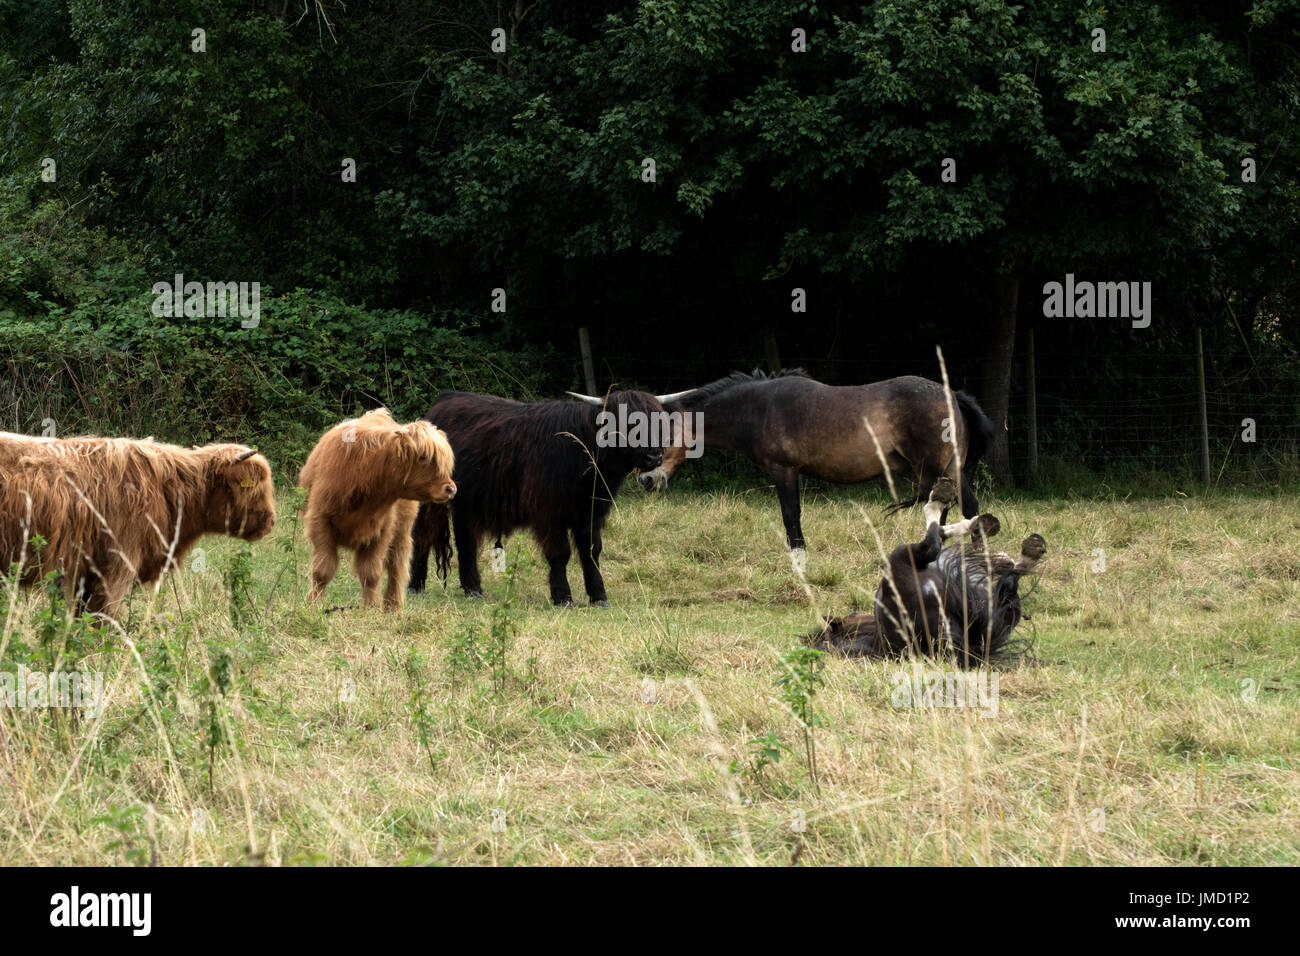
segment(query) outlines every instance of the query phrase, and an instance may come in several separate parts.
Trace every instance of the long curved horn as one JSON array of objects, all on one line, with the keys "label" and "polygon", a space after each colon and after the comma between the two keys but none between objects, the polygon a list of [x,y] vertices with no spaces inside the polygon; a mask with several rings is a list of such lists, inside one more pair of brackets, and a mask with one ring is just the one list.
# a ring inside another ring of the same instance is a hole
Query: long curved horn
[{"label": "long curved horn", "polygon": [[655,396],[661,404],[668,404],[672,402],[678,401],[694,393],[700,389],[693,388],[682,391],[665,395],[661,395]]},{"label": "long curved horn", "polygon": [[566,394],[570,395],[587,403],[595,405],[602,406],[605,404],[605,400],[601,398],[586,395],[566,390]]},{"label": "long curved horn", "polygon": [[257,453],[257,449],[251,449],[241,453],[235,459],[236,462],[242,462],[250,458]]}]

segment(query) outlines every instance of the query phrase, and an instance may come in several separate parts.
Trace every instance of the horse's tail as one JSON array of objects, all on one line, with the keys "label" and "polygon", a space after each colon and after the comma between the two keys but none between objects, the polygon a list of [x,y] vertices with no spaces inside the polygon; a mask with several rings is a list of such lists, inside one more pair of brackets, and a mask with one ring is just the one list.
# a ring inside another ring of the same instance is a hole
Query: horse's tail
[{"label": "horse's tail", "polygon": [[967,436],[967,447],[963,462],[963,469],[973,468],[991,447],[996,437],[996,432],[993,424],[983,411],[974,397],[963,391],[956,391],[953,396],[966,424]]},{"label": "horse's tail", "polygon": [[886,514],[894,514],[904,510],[908,509],[921,502],[921,498],[919,494],[909,499],[901,499],[886,506],[884,510]]}]

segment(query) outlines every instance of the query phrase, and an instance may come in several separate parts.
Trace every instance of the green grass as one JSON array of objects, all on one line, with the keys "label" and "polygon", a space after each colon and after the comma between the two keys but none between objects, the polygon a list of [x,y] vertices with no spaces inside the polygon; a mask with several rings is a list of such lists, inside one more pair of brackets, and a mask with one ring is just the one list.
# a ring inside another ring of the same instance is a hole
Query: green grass
[{"label": "green grass", "polygon": [[[1300,507],[1292,498],[1236,495],[1082,500],[986,495],[983,505],[1001,518],[1004,549],[1037,530],[1050,551],[1025,602],[1033,659],[999,670],[999,712],[893,707],[891,675],[943,666],[828,659],[815,705],[820,798],[803,766],[801,730],[778,697],[779,660],[823,614],[870,606],[885,548],[918,537],[920,512],[885,517],[878,489],[809,490],[802,519],[809,550],[805,580],[792,572],[772,490],[650,496],[629,485],[608,525],[603,566],[612,608],[552,609],[543,565],[529,538],[510,538],[508,553],[522,555],[506,662],[513,676],[497,689],[488,668],[451,671],[448,641],[467,632],[484,648],[507,580],[482,563],[489,601],[474,602],[435,584],[397,616],[355,608],[325,615],[305,603],[307,549],[287,507],[272,537],[251,548],[251,614],[236,631],[224,577],[241,544],[206,538],[205,572],[188,565],[156,594],[136,592],[125,629],[98,632],[79,668],[104,671],[110,701],[101,720],[0,708],[0,864],[331,864],[844,864],[1295,864],[1300,862]],[[24,593],[4,634],[3,669],[12,671],[19,644],[35,649],[41,594]],[[792,750],[760,774],[742,772],[757,738],[771,731]],[[345,563],[323,606],[359,605],[359,588]],[[204,676],[224,652],[231,662],[227,692],[203,691]],[[573,562],[569,577],[581,601],[581,573]]]}]

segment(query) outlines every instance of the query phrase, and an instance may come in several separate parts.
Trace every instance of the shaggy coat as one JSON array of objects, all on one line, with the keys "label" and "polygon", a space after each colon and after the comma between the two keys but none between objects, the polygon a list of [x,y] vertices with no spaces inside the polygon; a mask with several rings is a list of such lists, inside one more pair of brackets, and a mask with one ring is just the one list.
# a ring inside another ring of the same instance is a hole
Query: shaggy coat
[{"label": "shaggy coat", "polygon": [[587,596],[596,606],[609,603],[598,564],[602,548],[601,532],[621,483],[634,468],[654,468],[663,460],[659,441],[640,447],[597,441],[603,411],[615,416],[619,407],[648,416],[665,411],[653,394],[627,390],[608,395],[604,409],[588,404],[562,401],[523,403],[493,396],[446,391],[438,396],[425,418],[444,429],[457,449],[457,477],[466,487],[450,507],[423,506],[416,522],[411,586],[414,592],[425,588],[430,547],[435,548],[439,575],[445,580],[452,555],[450,528],[453,522],[460,583],[467,595],[483,596],[477,558],[485,534],[499,540],[519,528],[531,528],[548,563],[552,603],[564,606],[573,604],[567,573],[571,536],[581,564]]},{"label": "shaggy coat", "polygon": [[354,550],[354,568],[361,583],[365,607],[378,605],[380,578],[386,570],[388,578],[383,605],[388,611],[402,608],[409,570],[411,528],[420,502],[448,503],[458,490],[451,477],[455,462],[452,450],[443,432],[423,420],[404,425],[395,422],[387,409],[381,408],[343,422],[322,435],[299,475],[299,484],[307,490],[306,529],[312,548],[310,599],[317,600],[337,571],[339,546]]},{"label": "shaggy coat", "polygon": [[[275,519],[273,486],[269,461],[243,445],[219,444],[189,449],[145,439],[85,437],[54,439],[0,433],[0,573],[17,572],[20,583],[29,587],[50,571],[61,571],[69,600],[79,609],[114,618],[134,579],[150,585],[182,561],[193,544],[205,533],[224,534],[255,542],[271,530]],[[38,547],[31,539],[38,534],[45,542]]]}]

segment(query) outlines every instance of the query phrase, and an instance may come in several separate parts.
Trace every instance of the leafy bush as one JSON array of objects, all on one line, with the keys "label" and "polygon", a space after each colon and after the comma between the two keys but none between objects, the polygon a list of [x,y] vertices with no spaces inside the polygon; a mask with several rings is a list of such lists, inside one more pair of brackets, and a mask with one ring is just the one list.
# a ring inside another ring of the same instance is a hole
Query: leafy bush
[{"label": "leafy bush", "polygon": [[36,433],[49,418],[58,434],[92,433],[146,435],[187,445],[227,440],[257,445],[282,469],[299,465],[322,430],[342,418],[384,403],[402,420],[421,416],[438,390],[452,388],[530,397],[555,390],[543,377],[547,355],[534,349],[505,351],[508,343],[478,333],[474,317],[463,312],[367,309],[306,288],[280,293],[261,285],[259,325],[245,330],[239,318],[159,318],[152,313],[152,284],[173,278],[143,254],[100,230],[72,224],[56,238],[46,233],[56,216],[52,204],[41,204],[0,237],[0,427]]}]

